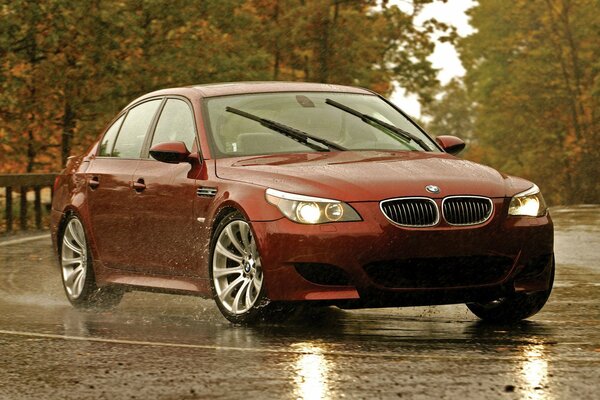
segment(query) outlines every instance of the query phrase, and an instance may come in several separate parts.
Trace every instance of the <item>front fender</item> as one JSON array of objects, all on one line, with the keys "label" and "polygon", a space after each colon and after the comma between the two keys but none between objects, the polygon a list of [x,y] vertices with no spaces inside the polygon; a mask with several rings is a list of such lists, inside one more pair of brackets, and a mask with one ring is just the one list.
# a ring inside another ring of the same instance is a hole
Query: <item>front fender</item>
[{"label": "front fender", "polygon": [[266,201],[265,194],[266,188],[256,185],[237,182],[223,182],[219,187],[218,195],[215,198],[214,204],[210,214],[210,219],[214,220],[224,208],[234,208],[240,211],[248,221],[255,222],[263,222],[272,221],[284,218],[282,214],[277,208]]}]

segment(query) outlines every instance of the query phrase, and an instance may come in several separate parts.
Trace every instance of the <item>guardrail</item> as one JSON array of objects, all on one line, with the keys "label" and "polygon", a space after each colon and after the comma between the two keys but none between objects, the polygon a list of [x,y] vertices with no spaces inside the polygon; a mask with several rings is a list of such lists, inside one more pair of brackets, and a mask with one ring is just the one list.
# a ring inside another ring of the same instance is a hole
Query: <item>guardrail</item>
[{"label": "guardrail", "polygon": [[[30,229],[30,223],[34,225],[36,229],[42,229],[44,226],[44,216],[49,214],[49,210],[51,202],[54,181],[57,174],[0,174],[0,200],[4,197],[4,233],[10,233],[14,231],[14,217],[15,211],[18,211],[19,217],[19,230],[24,231]],[[32,202],[34,217],[30,222],[29,214]],[[17,205],[14,198],[15,195],[19,197]],[[4,196],[1,195],[3,190]],[[42,207],[43,203],[46,207]]]}]

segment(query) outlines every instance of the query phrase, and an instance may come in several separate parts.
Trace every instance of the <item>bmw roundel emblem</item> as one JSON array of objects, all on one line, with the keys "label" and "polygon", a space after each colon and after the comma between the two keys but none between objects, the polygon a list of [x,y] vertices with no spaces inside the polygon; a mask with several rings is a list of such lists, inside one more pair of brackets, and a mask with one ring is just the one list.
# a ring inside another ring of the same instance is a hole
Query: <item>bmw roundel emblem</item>
[{"label": "bmw roundel emblem", "polygon": [[432,185],[427,185],[425,188],[427,192],[434,194],[436,194],[440,193],[440,189],[438,186]]}]

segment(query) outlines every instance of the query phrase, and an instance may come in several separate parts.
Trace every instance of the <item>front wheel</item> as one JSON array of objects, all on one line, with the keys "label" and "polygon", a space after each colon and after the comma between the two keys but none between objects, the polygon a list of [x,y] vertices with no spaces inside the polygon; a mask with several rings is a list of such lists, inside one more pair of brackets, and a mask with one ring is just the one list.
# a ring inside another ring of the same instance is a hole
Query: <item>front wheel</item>
[{"label": "front wheel", "polygon": [[249,323],[256,320],[265,313],[270,303],[265,294],[263,273],[261,260],[256,243],[249,224],[238,211],[225,217],[216,228],[211,242],[210,277],[214,300],[222,314],[230,321],[236,323]]},{"label": "front wheel", "polygon": [[120,301],[123,295],[123,291],[117,288],[109,287],[97,287],[92,264],[92,259],[82,223],[78,217],[71,215],[67,220],[59,242],[62,283],[67,297],[72,305],[79,308],[92,308],[107,309],[115,307]]},{"label": "front wheel", "polygon": [[467,306],[476,316],[485,321],[500,323],[514,323],[534,315],[542,309],[550,296],[554,280],[555,264],[553,259],[551,269],[551,274],[549,288],[543,292],[525,293],[518,293],[492,301],[485,303],[468,303]]}]

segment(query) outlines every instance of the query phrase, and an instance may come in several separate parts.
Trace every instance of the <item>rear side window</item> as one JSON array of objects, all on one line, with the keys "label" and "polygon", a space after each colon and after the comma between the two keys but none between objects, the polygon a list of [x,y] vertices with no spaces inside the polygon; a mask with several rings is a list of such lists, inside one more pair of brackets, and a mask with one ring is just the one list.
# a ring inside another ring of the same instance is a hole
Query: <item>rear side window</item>
[{"label": "rear side window", "polygon": [[100,144],[98,155],[101,156],[109,156],[112,152],[115,141],[117,134],[125,116],[121,116],[118,120],[113,123],[111,127],[107,130]]},{"label": "rear side window", "polygon": [[145,102],[131,109],[127,114],[120,130],[113,150],[111,154],[113,157],[130,158],[139,158],[146,134],[154,116],[162,100],[158,99]]},{"label": "rear side window", "polygon": [[164,142],[180,141],[185,143],[188,150],[192,150],[195,137],[195,128],[193,115],[190,108],[186,102],[178,99],[168,99],[162,111],[158,121],[152,142],[152,146]]}]

